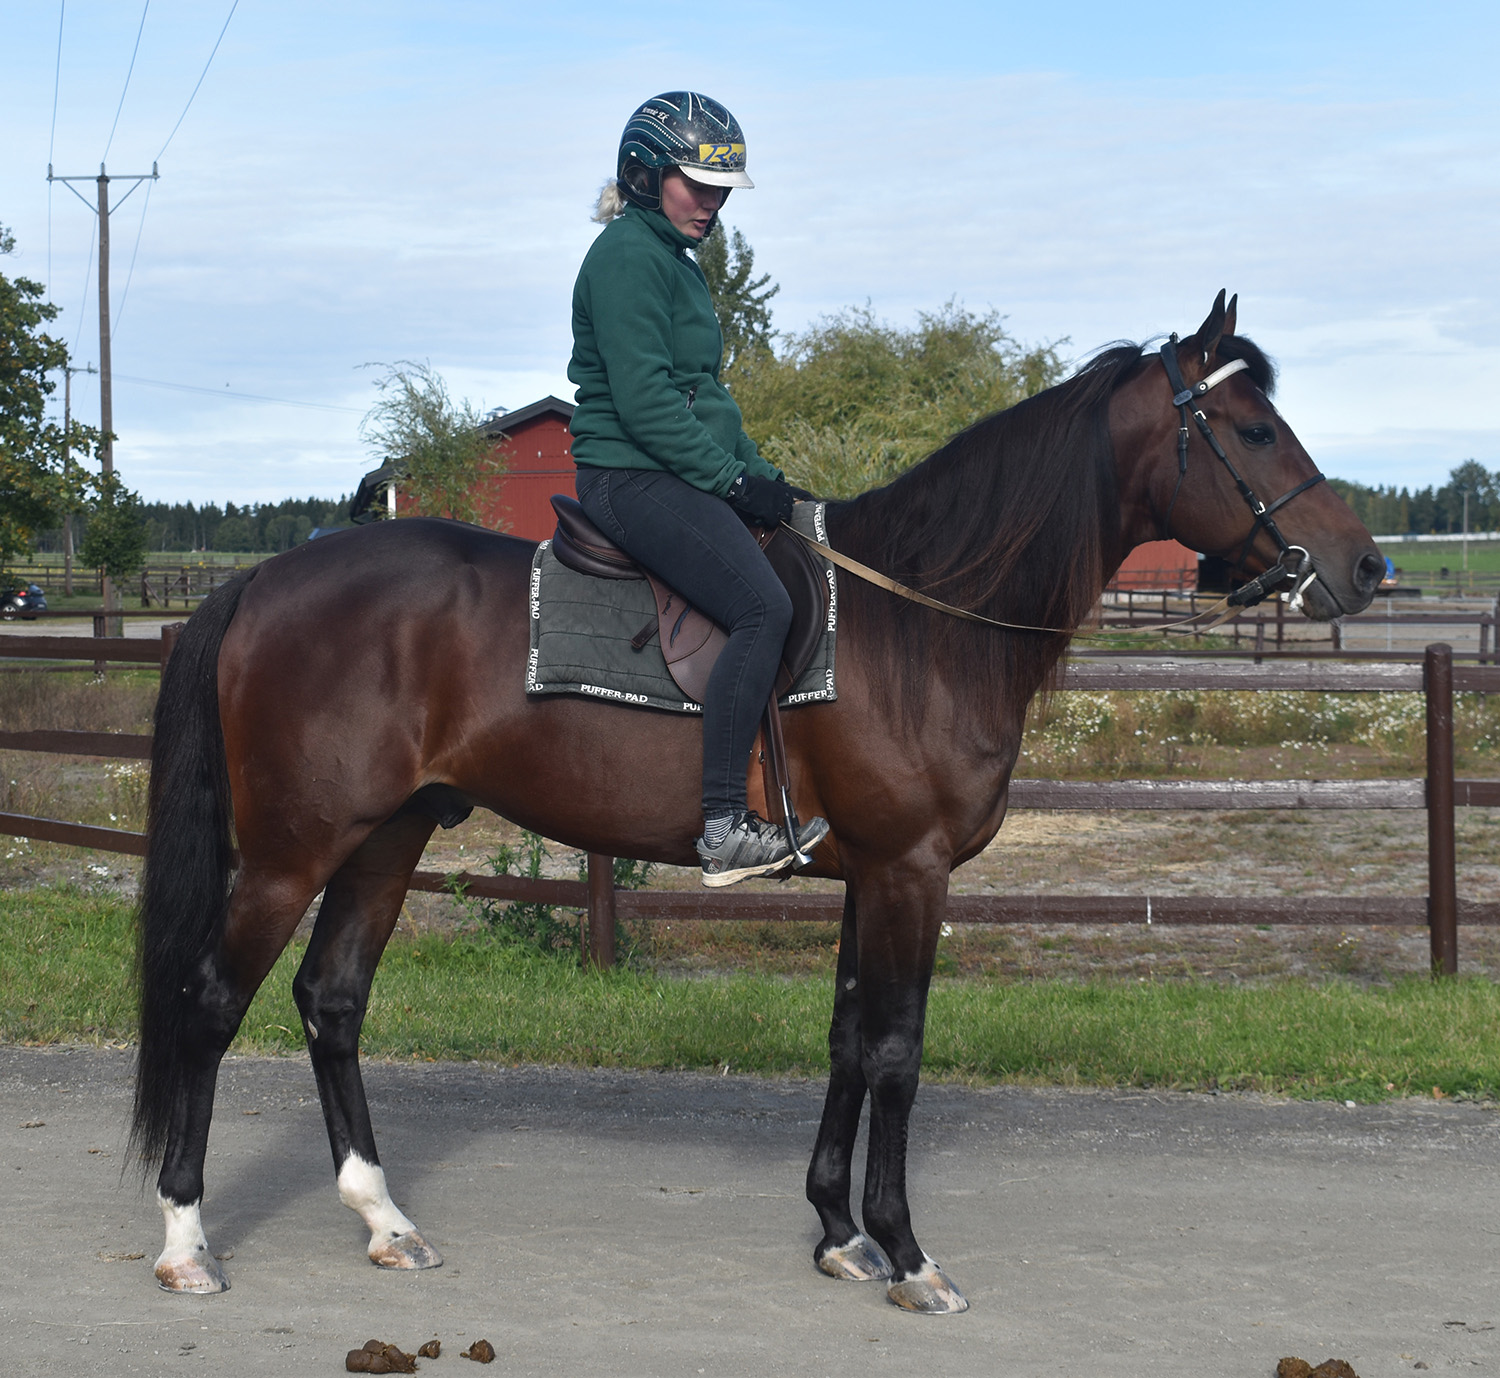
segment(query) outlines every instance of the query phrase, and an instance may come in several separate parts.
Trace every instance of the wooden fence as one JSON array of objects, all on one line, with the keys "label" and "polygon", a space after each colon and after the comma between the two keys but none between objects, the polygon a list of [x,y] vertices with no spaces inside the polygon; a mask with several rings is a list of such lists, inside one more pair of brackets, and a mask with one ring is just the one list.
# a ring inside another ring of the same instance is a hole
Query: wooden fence
[{"label": "wooden fence", "polygon": [[[1500,807],[1500,780],[1456,780],[1453,767],[1453,692],[1500,692],[1500,667],[1457,663],[1448,645],[1428,646],[1421,663],[1309,661],[1074,659],[1065,670],[1063,688],[1101,690],[1290,690],[1335,692],[1420,691],[1426,698],[1427,770],[1424,778],[1361,780],[1131,780],[1102,782],[1014,779],[1010,791],[1010,808],[1066,810],[1423,809],[1428,817],[1428,895],[1421,897],[1332,897],[951,895],[946,917],[957,924],[1244,924],[1427,925],[1434,974],[1457,972],[1457,925],[1500,925],[1500,903],[1457,897],[1454,825],[1455,807]],[[589,854],[586,882],[417,871],[410,889],[440,893],[461,886],[472,896],[507,901],[538,902],[588,911],[588,956],[596,966],[614,965],[616,919],[836,921],[843,915],[841,894],[614,890],[612,857]],[[0,644],[2,654],[165,663],[182,624],[164,628],[161,639],[6,637]],[[0,732],[0,748],[149,760],[150,737],[103,732]],[[139,856],[144,854],[144,834],[0,812],[0,833]]]}]

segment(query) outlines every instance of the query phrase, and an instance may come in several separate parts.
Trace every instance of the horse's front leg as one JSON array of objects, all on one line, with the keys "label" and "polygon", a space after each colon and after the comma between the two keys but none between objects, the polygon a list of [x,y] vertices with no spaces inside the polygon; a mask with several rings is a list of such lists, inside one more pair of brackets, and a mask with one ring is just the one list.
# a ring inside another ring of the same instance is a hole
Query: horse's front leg
[{"label": "horse's front leg", "polygon": [[341,1201],[361,1216],[370,1233],[367,1255],[378,1266],[396,1269],[421,1269],[441,1266],[442,1258],[392,1200],[377,1152],[358,1060],[359,1039],[374,973],[400,912],[410,876],[433,829],[433,821],[419,813],[401,813],[377,829],[328,882],[306,955],[294,983],[294,995],[302,1018],[330,1142]]},{"label": "horse's front leg", "polygon": [[968,1302],[917,1242],[912,1229],[906,1187],[906,1165],[909,1119],[918,1086],[928,992],[946,900],[947,868],[940,866],[919,866],[906,862],[852,879],[858,926],[858,976],[862,1068],[870,1097],[870,1125],[863,1207],[864,1228],[890,1259],[894,1275],[887,1291],[892,1301],[906,1309],[930,1313],[966,1311]]},{"label": "horse's front leg", "polygon": [[836,975],[833,1015],[829,1034],[830,1078],[822,1119],[807,1177],[806,1195],[820,1216],[825,1233],[813,1252],[816,1265],[831,1277],[859,1281],[892,1277],[891,1263],[855,1223],[850,1207],[852,1153],[867,1089],[862,1062],[857,923],[853,896],[846,891]]}]

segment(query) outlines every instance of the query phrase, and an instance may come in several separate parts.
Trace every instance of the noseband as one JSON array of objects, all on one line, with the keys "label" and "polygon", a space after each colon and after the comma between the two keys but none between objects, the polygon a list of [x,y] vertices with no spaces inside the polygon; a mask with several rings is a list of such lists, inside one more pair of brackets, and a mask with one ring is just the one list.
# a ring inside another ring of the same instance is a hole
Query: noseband
[{"label": "noseband", "polygon": [[1258,531],[1263,528],[1278,546],[1278,562],[1228,596],[1231,607],[1253,607],[1288,579],[1295,585],[1287,605],[1294,611],[1301,609],[1304,592],[1318,576],[1307,549],[1288,543],[1272,515],[1300,494],[1324,480],[1325,475],[1318,473],[1298,484],[1268,505],[1262,502],[1236,468],[1218,440],[1199,402],[1216,384],[1249,367],[1245,359],[1234,359],[1191,386],[1185,384],[1177,359],[1178,337],[1174,334],[1161,347],[1160,356],[1174,394],[1173,405],[1178,408],[1180,422],[1177,436],[1178,475],[1163,527],[1163,538],[1169,535],[1171,517],[1187,471],[1189,436],[1189,414],[1217,459],[1225,466],[1254,519],[1235,568],[1242,568]]}]

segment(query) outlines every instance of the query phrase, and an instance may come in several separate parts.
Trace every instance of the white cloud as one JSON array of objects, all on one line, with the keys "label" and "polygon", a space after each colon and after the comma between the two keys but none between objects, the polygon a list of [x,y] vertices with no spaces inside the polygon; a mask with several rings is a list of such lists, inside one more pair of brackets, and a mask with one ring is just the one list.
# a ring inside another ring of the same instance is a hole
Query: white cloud
[{"label": "white cloud", "polygon": [[[1308,61],[1366,62],[1369,76],[1292,71],[1285,53],[1260,76],[1207,71],[1185,82],[1129,14],[1103,5],[1045,23],[948,4],[902,21],[887,13],[850,36],[839,16],[764,4],[746,11],[744,43],[708,58],[675,32],[638,39],[627,16],[438,4],[416,16],[395,5],[326,16],[271,3],[242,9],[153,189],[138,261],[114,347],[120,373],[362,410],[374,396],[362,362],[429,359],[460,396],[517,407],[549,391],[565,397],[571,282],[593,232],[586,215],[627,113],[648,92],[690,80],[724,98],[746,123],[757,190],[735,194],[727,213],[783,288],[773,305],[783,329],[864,300],[898,322],[951,298],[1008,313],[1011,330],[1028,343],[1067,337],[1078,355],[1111,339],[1193,329],[1220,285],[1241,293],[1241,325],[1282,364],[1281,407],[1311,452],[1334,472],[1430,483],[1468,455],[1500,465],[1485,384],[1500,363],[1484,307],[1496,299],[1497,122],[1493,94],[1468,85],[1462,61],[1447,93],[1395,47],[1420,41],[1407,25],[1382,48],[1325,42]],[[119,383],[115,397],[121,471],[149,497],[258,499],[349,490],[370,459],[357,440],[358,415],[218,400]],[[144,171],[177,115],[222,20],[197,7],[156,0],[109,166]],[[13,136],[0,151],[0,191],[25,256],[6,265],[43,277],[47,239],[45,165],[56,23],[27,13],[13,26],[21,59]],[[60,171],[90,171],[111,120],[135,21],[112,6],[70,6],[56,152]],[[53,278],[80,361],[94,357],[92,303],[81,296],[91,217],[68,194],[53,190]],[[144,191],[115,220],[114,273],[118,302]],[[1240,32],[1202,29],[1199,53],[1233,73]],[[926,29],[962,12],[969,42],[944,48]],[[1091,25],[1072,75],[1060,69],[1083,26]],[[1131,62],[1108,63],[1109,43],[1130,46]],[[80,378],[79,412],[96,404]]]}]

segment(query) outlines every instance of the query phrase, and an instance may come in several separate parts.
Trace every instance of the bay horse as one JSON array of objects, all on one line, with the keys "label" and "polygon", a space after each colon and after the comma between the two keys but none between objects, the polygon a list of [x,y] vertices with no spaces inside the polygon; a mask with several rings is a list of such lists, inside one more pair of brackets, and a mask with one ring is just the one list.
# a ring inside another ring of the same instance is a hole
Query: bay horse
[{"label": "bay horse", "polygon": [[[531,543],[455,522],[407,518],[330,536],[268,561],[211,594],[189,621],[165,670],[156,715],[147,849],[139,910],[140,1035],[132,1140],[142,1163],[155,1165],[167,1236],[154,1273],[165,1290],[215,1293],[229,1284],[201,1229],[203,1170],[218,1067],[254,995],[316,895],[324,895],[294,988],[330,1139],[340,1197],[370,1228],[369,1259],[387,1269],[436,1267],[442,1259],[392,1200],[378,1156],[357,1058],[371,980],[426,842],[443,815],[475,804],[573,848],[676,865],[697,863],[701,721],[577,697],[526,699]],[[838,699],[784,715],[796,810],[831,822],[811,873],[846,883],[830,1035],[830,1078],[805,1190],[823,1225],[814,1262],[835,1278],[887,1280],[890,1299],[917,1312],[961,1311],[968,1303],[914,1236],[905,1183],[908,1122],[918,1084],[928,992],[951,870],[981,851],[1001,827],[1027,709],[1129,549],[1167,534],[1280,585],[1293,575],[1305,614],[1321,620],[1367,607],[1385,567],[1366,530],[1328,486],[1270,400],[1274,371],[1220,294],[1201,328],[1157,357],[1132,344],[1106,349],[1068,380],[972,426],[891,484],[826,509],[830,545],[925,594],[1031,630],[998,629],[947,616],[855,579],[841,579]],[[851,1208],[851,1156],[866,1099],[870,1128],[860,1227]],[[1253,490],[1284,495],[1266,507]]]}]

